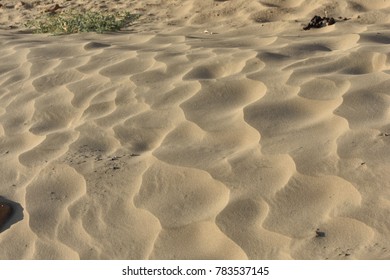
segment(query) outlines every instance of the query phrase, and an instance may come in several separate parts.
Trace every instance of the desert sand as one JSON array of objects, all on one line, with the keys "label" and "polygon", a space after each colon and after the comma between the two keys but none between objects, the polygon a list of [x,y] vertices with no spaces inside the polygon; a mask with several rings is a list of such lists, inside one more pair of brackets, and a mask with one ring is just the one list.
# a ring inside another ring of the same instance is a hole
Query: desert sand
[{"label": "desert sand", "polygon": [[[0,259],[390,259],[390,0],[329,1],[325,0],[241,0],[219,1],[208,0],[82,1],[27,1],[1,1],[0,14],[0,196],[21,206],[0,232]],[[127,10],[140,13],[141,17],[132,25],[117,33],[87,33],[59,36],[32,34],[22,24],[43,13],[54,4],[70,9],[118,11]],[[337,24],[317,29],[303,30],[314,15],[334,17]]]}]

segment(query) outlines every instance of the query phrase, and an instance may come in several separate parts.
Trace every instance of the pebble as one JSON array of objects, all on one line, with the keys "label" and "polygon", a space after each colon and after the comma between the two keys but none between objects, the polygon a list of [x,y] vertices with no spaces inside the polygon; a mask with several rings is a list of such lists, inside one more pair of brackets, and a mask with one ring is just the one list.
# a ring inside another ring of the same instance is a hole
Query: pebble
[{"label": "pebble", "polygon": [[318,238],[322,238],[326,236],[326,233],[322,231],[321,232],[318,228],[315,233],[316,233],[316,237]]}]

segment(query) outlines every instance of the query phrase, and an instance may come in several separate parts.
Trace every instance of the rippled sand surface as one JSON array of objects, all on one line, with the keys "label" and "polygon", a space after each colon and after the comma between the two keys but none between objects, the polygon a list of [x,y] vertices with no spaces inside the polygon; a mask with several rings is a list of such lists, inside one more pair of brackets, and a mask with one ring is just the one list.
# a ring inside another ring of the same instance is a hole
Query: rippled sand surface
[{"label": "rippled sand surface", "polygon": [[[61,36],[26,34],[19,23],[43,11],[46,7],[43,3],[25,7],[0,8],[0,135],[0,196],[20,205],[17,220],[8,222],[0,232],[0,259],[390,259],[390,48],[390,1],[243,1],[149,1],[113,1],[110,5],[102,1],[54,1],[64,5],[92,7],[107,5],[108,10],[129,8],[144,13],[139,21],[122,32],[105,34],[90,33]],[[303,31],[304,27],[316,13],[323,16],[324,12],[338,19],[335,25]],[[16,5],[18,1],[4,1]]]}]

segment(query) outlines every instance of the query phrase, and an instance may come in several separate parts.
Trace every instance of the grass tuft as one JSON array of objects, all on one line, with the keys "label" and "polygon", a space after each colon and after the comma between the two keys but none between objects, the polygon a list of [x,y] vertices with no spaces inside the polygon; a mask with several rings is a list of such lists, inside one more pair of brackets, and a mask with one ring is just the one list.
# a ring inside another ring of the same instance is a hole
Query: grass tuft
[{"label": "grass tuft", "polygon": [[28,28],[32,29],[34,33],[50,33],[55,35],[85,32],[93,32],[102,33],[106,31],[118,31],[129,25],[134,21],[139,18],[140,15],[127,12],[108,13],[98,12],[85,12],[85,13],[73,11],[66,11],[56,14],[47,14],[40,18],[28,21],[25,25]]}]

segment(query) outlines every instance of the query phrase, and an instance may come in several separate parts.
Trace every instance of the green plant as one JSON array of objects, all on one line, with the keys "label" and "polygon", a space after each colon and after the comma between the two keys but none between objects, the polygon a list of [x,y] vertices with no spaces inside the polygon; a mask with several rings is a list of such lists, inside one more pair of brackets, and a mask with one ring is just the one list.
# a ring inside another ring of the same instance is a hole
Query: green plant
[{"label": "green plant", "polygon": [[43,16],[43,17],[28,21],[25,26],[32,29],[34,33],[49,33],[57,35],[62,34],[67,34],[83,32],[94,32],[101,33],[107,31],[117,31],[134,21],[140,16],[137,14],[133,14],[129,12],[106,13],[100,12],[84,12],[86,13],[71,11],[65,11],[58,14],[48,14]]}]

